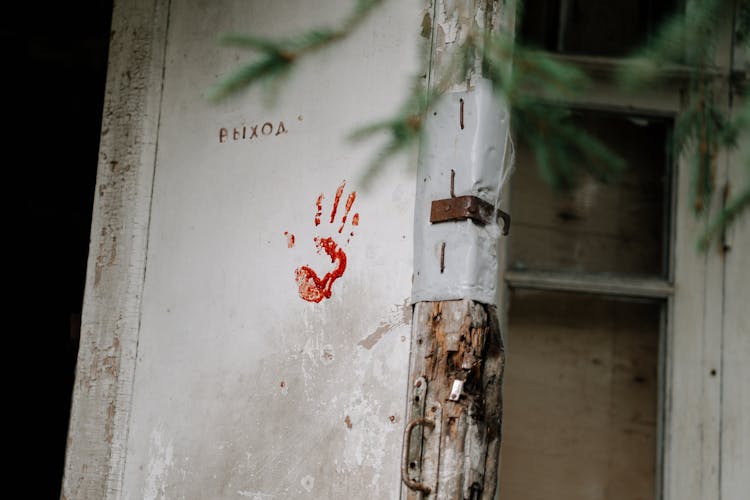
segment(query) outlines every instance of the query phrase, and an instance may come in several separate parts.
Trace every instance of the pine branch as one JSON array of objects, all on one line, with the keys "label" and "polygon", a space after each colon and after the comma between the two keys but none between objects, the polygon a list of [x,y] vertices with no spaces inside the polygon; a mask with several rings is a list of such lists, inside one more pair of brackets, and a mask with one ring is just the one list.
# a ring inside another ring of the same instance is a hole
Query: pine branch
[{"label": "pine branch", "polygon": [[[690,165],[690,179],[694,210],[698,215],[709,207],[716,191],[715,179],[716,159],[720,151],[736,149],[739,135],[750,131],[750,108],[747,102],[735,120],[728,118],[728,111],[717,107],[715,93],[716,75],[711,72],[722,20],[737,8],[737,23],[735,36],[739,43],[748,46],[750,23],[750,0],[741,0],[737,6],[735,0],[703,0],[689,3],[684,14],[675,16],[664,25],[653,40],[622,65],[618,80],[625,88],[633,90],[652,84],[660,77],[662,67],[678,63],[687,65],[690,70],[687,95],[688,105],[677,117],[672,137],[672,150],[687,159]],[[749,185],[739,196],[729,202],[710,224],[698,243],[698,249],[706,250],[712,239],[722,234],[748,205]]]},{"label": "pine branch", "polygon": [[710,223],[708,228],[701,237],[698,243],[698,249],[705,252],[709,247],[712,241],[724,233],[729,227],[737,219],[750,208],[750,184],[744,188],[744,190],[738,196],[728,201],[725,207],[715,219]]},{"label": "pine branch", "polygon": [[[477,26],[470,26],[461,46],[455,49],[451,61],[429,91],[420,83],[415,85],[403,104],[393,116],[354,131],[350,139],[361,140],[384,133],[388,140],[365,171],[363,182],[368,184],[390,157],[406,149],[420,138],[426,112],[451,84],[469,78],[480,60],[483,77],[489,79],[498,95],[511,110],[513,133],[532,148],[541,177],[557,190],[573,188],[583,172],[603,182],[615,181],[625,168],[624,162],[600,141],[577,126],[560,103],[574,99],[591,87],[591,81],[582,71],[543,52],[523,47],[506,34],[482,33]],[[689,67],[688,106],[677,118],[672,136],[673,152],[691,159],[691,181],[696,213],[709,206],[716,187],[714,181],[714,164],[719,151],[736,147],[739,135],[750,131],[750,104],[746,104],[734,119],[728,119],[727,112],[715,105],[714,87],[716,75],[711,66],[722,18],[735,7],[735,0],[698,0],[690,2],[685,14],[671,18],[647,44],[623,63],[616,79],[623,88],[634,90],[652,84],[661,76],[663,67],[680,63]],[[382,0],[358,0],[347,18],[337,27],[312,29],[297,36],[276,40],[248,35],[226,35],[222,43],[258,52],[257,57],[220,82],[211,94],[212,99],[217,100],[256,83],[276,84],[304,56],[323,49],[351,34]],[[726,229],[748,206],[750,187],[734,198],[710,225],[699,246],[705,249],[711,239]],[[750,48],[750,0],[739,0],[736,39]]]},{"label": "pine branch", "polygon": [[[591,82],[583,72],[569,64],[555,60],[545,53],[523,47],[506,36],[496,35],[488,45],[489,49],[485,55],[485,76],[491,80],[497,92],[504,97],[511,107],[511,119],[514,135],[531,147],[541,177],[556,190],[569,190],[575,186],[581,174],[585,172],[603,182],[610,182],[617,178],[624,168],[624,161],[601,142],[573,123],[570,118],[571,111],[555,104],[579,95],[591,87]],[[511,56],[513,61],[512,67],[508,63]]]},{"label": "pine branch", "polygon": [[601,182],[608,183],[617,179],[625,169],[625,162],[600,141],[580,128],[571,121],[571,112],[567,109],[541,103],[527,102],[512,109],[512,121],[515,135],[528,144],[536,160],[537,167],[542,178],[554,189],[560,191],[567,191],[575,187],[582,173],[587,173]]},{"label": "pine branch", "polygon": [[705,70],[710,66],[716,45],[719,26],[723,17],[734,10],[734,0],[703,0],[690,2],[684,14],[671,16],[651,39],[631,56],[623,61],[616,80],[626,89],[639,89],[651,84],[660,78],[662,68],[679,64],[695,69],[691,73],[691,79],[695,82],[705,77]]},{"label": "pine branch", "polygon": [[[747,182],[742,191],[735,197],[728,200],[724,207],[716,217],[709,223],[708,227],[699,240],[697,248],[701,251],[706,251],[709,247],[712,241],[725,233],[729,228],[743,213],[747,213],[750,209],[750,153],[746,153],[742,160],[746,173]],[[733,131],[736,135],[741,131],[747,132],[750,125],[750,100],[746,99],[737,114],[732,124]]]},{"label": "pine branch", "polygon": [[366,168],[361,178],[362,187],[367,187],[389,159],[407,149],[413,144],[417,143],[421,136],[426,112],[441,95],[438,91],[428,91],[419,84],[414,84],[411,92],[404,103],[392,118],[370,124],[355,130],[348,138],[354,141],[361,141],[379,134],[385,133],[388,137],[386,145],[382,147],[380,151]]},{"label": "pine branch", "polygon": [[746,48],[750,48],[750,0],[739,0],[739,3],[737,11],[736,38],[739,43]]},{"label": "pine branch", "polygon": [[224,44],[252,50],[261,53],[255,60],[241,67],[216,85],[209,94],[209,99],[216,101],[259,82],[278,83],[279,77],[288,73],[296,61],[302,57],[325,48],[351,34],[383,0],[357,0],[352,12],[337,28],[315,28],[293,37],[277,40],[241,34],[231,34],[223,36],[220,41]]}]

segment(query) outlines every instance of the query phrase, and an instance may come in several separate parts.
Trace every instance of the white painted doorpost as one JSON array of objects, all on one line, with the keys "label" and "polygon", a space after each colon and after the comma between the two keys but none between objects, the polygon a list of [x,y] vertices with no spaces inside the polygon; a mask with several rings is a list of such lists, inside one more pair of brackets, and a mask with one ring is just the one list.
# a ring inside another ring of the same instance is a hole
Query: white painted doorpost
[{"label": "white painted doorpost", "polygon": [[77,363],[61,499],[90,499],[119,498],[127,451],[126,445],[132,401],[146,258],[149,220],[161,104],[163,71],[169,4],[169,0],[133,0],[126,2],[115,2],[112,25],[96,187],[81,328],[81,341]]}]

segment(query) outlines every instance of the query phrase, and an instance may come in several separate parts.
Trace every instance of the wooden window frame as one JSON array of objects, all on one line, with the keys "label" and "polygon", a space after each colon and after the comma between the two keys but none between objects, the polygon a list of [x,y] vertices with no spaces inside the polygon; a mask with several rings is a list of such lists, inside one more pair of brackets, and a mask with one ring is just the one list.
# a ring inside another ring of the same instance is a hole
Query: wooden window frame
[{"label": "wooden window frame", "polygon": [[[558,291],[588,293],[603,297],[611,296],[658,300],[663,301],[662,323],[658,333],[657,431],[657,438],[655,482],[656,486],[655,499],[662,500],[670,498],[664,495],[665,457],[667,453],[665,437],[670,430],[670,415],[666,411],[676,406],[668,404],[667,375],[675,362],[668,348],[671,344],[675,291],[675,227],[682,219],[676,211],[677,199],[689,193],[681,193],[677,177],[687,166],[683,160],[667,160],[678,164],[666,170],[670,174],[667,204],[668,221],[665,228],[667,240],[666,251],[667,265],[663,276],[644,277],[613,273],[592,273],[506,269],[504,279],[506,287],[501,302],[507,305],[509,298],[508,289],[529,289],[545,291]],[[639,115],[665,117],[676,117],[679,109],[665,106],[664,101],[658,108],[651,104],[659,101],[659,95],[644,94],[627,99],[618,96],[616,91],[610,86],[608,90],[615,97],[604,103],[601,98],[608,89],[599,86],[595,101],[570,101],[559,104],[565,107],[624,115]],[[507,186],[505,192],[505,209],[510,210],[509,201],[512,194],[512,186]],[[503,254],[507,256],[510,245],[509,238],[503,241]],[[589,62],[589,57],[565,56],[568,61],[579,59]],[[507,328],[507,316],[504,320]]]},{"label": "wooden window frame", "polygon": [[[694,213],[691,195],[689,160],[683,156],[671,159],[671,189],[669,194],[668,257],[666,277],[638,278],[625,276],[507,269],[508,238],[501,242],[500,269],[506,269],[500,303],[506,311],[510,288],[579,292],[664,300],[663,317],[659,340],[656,500],[698,500],[708,498],[740,498],[733,495],[745,490],[739,467],[735,466],[728,472],[721,467],[739,454],[727,449],[727,436],[723,435],[723,420],[741,416],[748,403],[746,394],[737,401],[723,401],[724,383],[730,371],[741,375],[749,370],[734,365],[725,366],[727,334],[737,346],[741,344],[736,332],[727,332],[724,322],[726,315],[728,272],[741,272],[743,257],[739,255],[727,260],[724,253],[713,248],[704,254],[697,250],[697,242],[710,219],[720,210],[722,201],[714,199],[708,211],[699,217]],[[549,54],[554,58],[576,65],[599,82],[583,99],[559,103],[570,108],[677,118],[682,109],[689,68],[677,65],[662,69],[663,84],[636,94],[624,95],[610,83],[617,65],[617,59],[584,56]],[[710,72],[729,93],[728,80],[736,80],[737,60],[747,60],[747,54],[732,54],[729,28],[717,50],[716,65]],[[735,153],[722,152],[717,159],[716,185],[720,186],[738,176],[739,167]],[[510,211],[511,186],[505,186],[502,207]],[[735,299],[730,301],[733,308],[738,307]],[[507,315],[502,320],[507,329]],[[748,234],[739,237],[748,240]]]}]

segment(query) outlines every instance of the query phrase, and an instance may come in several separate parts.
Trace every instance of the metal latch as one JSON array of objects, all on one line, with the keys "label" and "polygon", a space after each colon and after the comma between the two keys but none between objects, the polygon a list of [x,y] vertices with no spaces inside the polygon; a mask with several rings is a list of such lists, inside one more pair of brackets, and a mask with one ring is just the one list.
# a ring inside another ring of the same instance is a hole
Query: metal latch
[{"label": "metal latch", "polygon": [[491,204],[475,196],[471,195],[455,196],[454,191],[455,170],[451,170],[451,181],[450,198],[435,200],[431,202],[430,221],[432,224],[438,223],[471,219],[476,223],[481,225],[485,225],[491,222],[493,216],[500,217],[503,221],[502,235],[508,235],[511,221],[510,215],[503,211],[498,209],[495,215],[495,209]]},{"label": "metal latch", "polygon": [[475,196],[469,195],[455,197],[432,201],[431,205],[430,220],[431,223],[437,223],[470,219],[481,225],[487,224],[490,220],[494,211],[492,205],[485,201]]}]

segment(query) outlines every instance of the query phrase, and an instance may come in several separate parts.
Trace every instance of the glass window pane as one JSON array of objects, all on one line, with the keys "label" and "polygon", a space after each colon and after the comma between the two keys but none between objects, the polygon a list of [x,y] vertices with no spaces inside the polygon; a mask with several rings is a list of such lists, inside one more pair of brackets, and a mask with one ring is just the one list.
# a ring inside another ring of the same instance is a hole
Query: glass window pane
[{"label": "glass window pane", "polygon": [[512,291],[507,343],[508,363],[505,371],[501,490],[502,500],[645,500],[654,498],[656,465],[657,367],[661,303],[618,300],[592,295],[558,292]]},{"label": "glass window pane", "polygon": [[522,144],[517,145],[516,170],[513,174],[511,196],[511,213],[513,220],[510,242],[510,269],[635,274],[666,276],[669,171],[668,166],[667,146],[671,120],[589,112],[579,112],[574,119],[577,124],[599,138],[626,161],[627,168],[619,181],[608,186],[585,176],[571,193],[556,193],[540,178],[530,150]]}]

